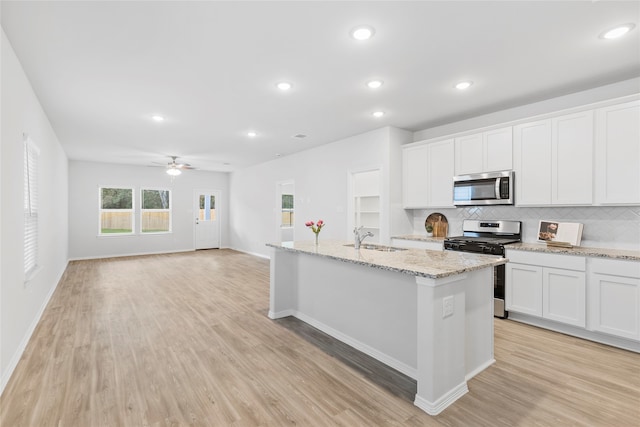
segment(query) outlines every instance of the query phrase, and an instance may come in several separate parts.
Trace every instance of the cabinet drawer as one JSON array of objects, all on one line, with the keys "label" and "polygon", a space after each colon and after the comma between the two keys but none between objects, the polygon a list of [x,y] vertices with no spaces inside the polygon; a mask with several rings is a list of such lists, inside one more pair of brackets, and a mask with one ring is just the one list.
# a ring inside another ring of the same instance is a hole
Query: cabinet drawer
[{"label": "cabinet drawer", "polygon": [[586,271],[586,261],[585,257],[574,256],[570,255],[565,255],[546,253],[541,253],[526,251],[511,250],[507,249],[506,252],[506,256],[510,262],[540,266],[580,271]]},{"label": "cabinet drawer", "polygon": [[640,278],[640,262],[629,260],[614,260],[593,258],[589,260],[590,270],[594,273],[599,273],[618,276],[622,276],[636,278]]}]

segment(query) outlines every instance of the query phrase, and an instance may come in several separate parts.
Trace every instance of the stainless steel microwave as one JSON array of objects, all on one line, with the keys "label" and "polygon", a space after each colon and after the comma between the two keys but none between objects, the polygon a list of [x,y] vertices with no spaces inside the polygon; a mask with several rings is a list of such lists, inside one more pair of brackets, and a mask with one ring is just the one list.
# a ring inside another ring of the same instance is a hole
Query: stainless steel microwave
[{"label": "stainless steel microwave", "polygon": [[502,171],[477,174],[462,175],[453,177],[453,193],[454,205],[459,206],[503,205],[514,205],[514,171]]}]

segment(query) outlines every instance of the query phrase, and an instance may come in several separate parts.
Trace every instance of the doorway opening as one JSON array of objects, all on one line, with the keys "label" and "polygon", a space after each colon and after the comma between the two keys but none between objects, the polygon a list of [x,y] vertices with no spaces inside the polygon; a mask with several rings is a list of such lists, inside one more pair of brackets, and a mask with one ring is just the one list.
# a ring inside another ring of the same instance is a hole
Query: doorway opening
[{"label": "doorway opening", "polygon": [[278,182],[276,191],[277,199],[277,234],[280,242],[290,242],[294,241],[295,215],[295,200],[294,181],[292,180],[286,181]]}]

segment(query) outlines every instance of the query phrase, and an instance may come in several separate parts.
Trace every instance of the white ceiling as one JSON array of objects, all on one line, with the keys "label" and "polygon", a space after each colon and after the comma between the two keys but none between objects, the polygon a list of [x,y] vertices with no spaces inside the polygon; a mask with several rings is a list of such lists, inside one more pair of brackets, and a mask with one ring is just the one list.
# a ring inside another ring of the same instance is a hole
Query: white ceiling
[{"label": "white ceiling", "polygon": [[[640,1],[458,2],[379,2],[268,2],[176,2],[160,1],[124,2],[1,1],[1,24],[70,159],[149,165],[176,154],[200,169],[230,171],[388,125],[415,131],[485,113],[640,76]],[[637,26],[627,37],[613,41],[597,38],[603,30],[631,21]],[[349,31],[361,23],[375,27],[375,36],[365,43],[349,38]],[[475,84],[463,93],[452,88],[455,82],[471,78]],[[366,88],[366,80],[379,77],[385,84],[376,91]],[[285,94],[274,86],[280,80],[292,81],[294,88]],[[388,113],[379,120],[370,115],[377,109]],[[162,124],[150,119],[155,113],[167,117]],[[259,133],[253,140],[245,135],[251,129]],[[302,140],[291,137],[301,133],[309,136]]]}]

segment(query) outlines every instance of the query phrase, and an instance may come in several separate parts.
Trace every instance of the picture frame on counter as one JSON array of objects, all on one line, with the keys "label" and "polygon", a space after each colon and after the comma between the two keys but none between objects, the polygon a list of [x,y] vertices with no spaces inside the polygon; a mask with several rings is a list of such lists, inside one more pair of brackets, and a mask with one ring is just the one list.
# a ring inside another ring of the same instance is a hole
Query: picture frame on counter
[{"label": "picture frame on counter", "polygon": [[578,223],[562,222],[550,220],[540,220],[538,230],[537,238],[539,242],[543,242],[550,246],[579,246],[581,242],[582,232],[584,227],[582,223]]}]

